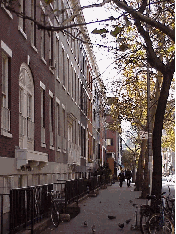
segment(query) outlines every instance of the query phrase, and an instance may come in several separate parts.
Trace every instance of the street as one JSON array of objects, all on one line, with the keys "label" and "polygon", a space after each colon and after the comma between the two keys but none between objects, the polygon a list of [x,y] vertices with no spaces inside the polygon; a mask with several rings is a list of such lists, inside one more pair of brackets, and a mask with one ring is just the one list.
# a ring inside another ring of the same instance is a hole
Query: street
[{"label": "street", "polygon": [[167,182],[165,177],[163,177],[162,180],[162,190],[164,193],[165,191],[168,196],[169,192],[168,186],[169,186],[171,193],[171,198],[172,196],[175,197],[175,183],[173,182]]}]

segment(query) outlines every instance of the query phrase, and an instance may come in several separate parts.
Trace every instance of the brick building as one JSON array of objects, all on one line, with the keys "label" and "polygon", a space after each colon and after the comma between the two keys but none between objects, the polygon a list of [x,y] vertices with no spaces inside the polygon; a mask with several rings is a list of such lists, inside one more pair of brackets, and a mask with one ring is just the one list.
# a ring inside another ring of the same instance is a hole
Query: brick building
[{"label": "brick building", "polygon": [[[0,99],[1,104],[0,113],[0,122],[1,126],[0,139],[0,187],[3,188],[3,192],[10,188],[23,187],[54,182],[58,179],[72,179],[76,177],[81,177],[88,173],[90,168],[94,170],[98,165],[97,161],[102,159],[105,149],[104,132],[104,126],[105,122],[100,121],[103,116],[102,114],[94,116],[93,112],[104,100],[105,96],[101,97],[97,103],[95,96],[101,89],[102,85],[101,79],[93,79],[99,76],[99,73],[93,51],[89,45],[82,42],[84,39],[82,32],[88,37],[88,33],[85,26],[71,28],[64,31],[48,31],[44,28],[39,30],[36,22],[46,25],[55,26],[72,24],[69,20],[74,14],[72,8],[77,1],[72,0],[68,1],[54,1],[54,3],[46,6],[43,1],[35,0],[26,1],[19,0],[19,4],[15,4],[15,10],[33,18],[34,21],[24,19],[9,11],[1,3],[0,12],[0,48],[1,52],[0,61],[0,71],[2,75],[0,79],[1,84],[0,89],[1,94]],[[77,23],[84,22],[84,18],[82,14],[72,19],[72,23]],[[97,121],[103,123],[102,128],[97,125]],[[61,11],[63,8],[68,10]]]},{"label": "brick building", "polygon": [[[114,162],[114,174],[117,175],[118,175],[120,171],[121,161],[121,142],[120,137],[118,131],[112,131],[112,130],[107,128],[106,133],[106,152],[107,162],[108,162],[112,164],[112,158]],[[110,125],[111,124],[113,120],[111,116],[107,114],[106,119],[106,123]]]}]

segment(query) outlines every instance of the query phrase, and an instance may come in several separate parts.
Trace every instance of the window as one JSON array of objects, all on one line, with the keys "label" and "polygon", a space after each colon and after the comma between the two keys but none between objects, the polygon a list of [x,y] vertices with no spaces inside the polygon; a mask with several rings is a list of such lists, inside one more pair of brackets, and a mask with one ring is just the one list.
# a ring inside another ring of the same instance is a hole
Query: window
[{"label": "window", "polygon": [[95,138],[93,138],[93,152],[95,155]]},{"label": "window", "polygon": [[77,82],[77,87],[78,91],[77,96],[77,103],[79,107],[80,104],[80,82],[78,77]]},{"label": "window", "polygon": [[56,98],[56,131],[57,145],[57,150],[60,150],[61,148],[61,137],[60,135],[61,131],[60,126],[61,128],[60,123],[60,102],[58,98]]},{"label": "window", "polygon": [[65,21],[64,20],[64,13],[65,13],[64,9],[64,5],[63,0],[61,0],[61,7],[62,17],[61,22]]},{"label": "window", "polygon": [[83,76],[85,72],[85,58],[83,54],[82,68]]},{"label": "window", "polygon": [[2,56],[2,105],[3,107],[7,107],[8,109],[8,59],[7,55],[3,53]]},{"label": "window", "polygon": [[46,87],[44,85],[43,84],[43,88],[41,88],[41,142],[42,146],[46,146],[45,143],[45,89],[42,89]]},{"label": "window", "polygon": [[1,134],[4,135],[11,137],[7,134],[10,132],[10,118],[11,100],[11,62],[12,52],[1,40],[1,48],[8,52],[7,53],[3,52],[2,53],[2,77],[1,75],[2,81],[2,98],[1,115]]},{"label": "window", "polygon": [[[19,17],[19,24],[20,30],[22,30],[25,34],[26,29],[25,18],[23,17]],[[25,15],[25,0],[20,0],[20,13],[23,15]]]},{"label": "window", "polygon": [[73,82],[74,70],[72,66],[71,71],[71,95],[73,99],[73,88],[74,90]]},{"label": "window", "polygon": [[42,123],[42,127],[45,128],[45,91],[46,90],[42,89],[41,94],[41,111]]},{"label": "window", "polygon": [[63,114],[63,135],[65,139],[66,137],[66,115],[64,107],[62,110]]},{"label": "window", "polygon": [[111,137],[110,139],[106,139],[106,145],[109,146],[111,145],[112,147],[113,143],[113,139]]},{"label": "window", "polygon": [[59,0],[56,0],[54,1],[55,7],[54,6],[55,11],[55,15],[57,16],[57,20],[59,15],[60,11],[59,13],[60,8],[59,4]]},{"label": "window", "polygon": [[53,132],[53,99],[54,98],[50,97],[49,108],[49,128],[50,132]]},{"label": "window", "polygon": [[70,76],[69,78],[70,74],[70,66],[69,59],[67,56],[67,88],[69,93],[70,91],[70,83],[69,85],[70,81]]},{"label": "window", "polygon": [[60,65],[59,67],[60,58],[59,60],[60,56],[60,45],[59,40],[60,39],[56,38],[56,56],[57,60],[56,67],[56,78],[59,79],[59,73],[60,75],[59,71]]},{"label": "window", "polygon": [[74,119],[73,124],[73,143],[77,144],[75,143],[77,143],[76,138],[76,132],[77,134],[76,127],[76,121]]},{"label": "window", "polygon": [[53,43],[54,45],[53,40],[53,32],[50,32],[49,35],[49,43],[50,41],[49,46],[49,66],[52,67],[54,66],[54,60],[53,47]]},{"label": "window", "polygon": [[32,117],[32,97],[28,92],[27,97],[27,118],[31,119]]},{"label": "window", "polygon": [[34,130],[35,126],[34,121],[34,87],[33,78],[29,67],[24,63],[22,63],[20,68],[19,81],[19,147],[22,148],[26,148],[32,150],[34,150]]},{"label": "window", "polygon": [[[36,47],[36,33],[37,27],[36,22],[32,22],[31,21],[32,30],[31,35],[32,33],[31,38],[32,42],[31,40],[32,45]],[[36,21],[36,0],[31,0],[31,16],[34,20],[35,21]]]},{"label": "window", "polygon": [[94,122],[96,119],[96,111],[97,110],[93,109],[93,116]]},{"label": "window", "polygon": [[50,96],[49,107],[49,125],[50,139],[50,146],[53,146],[53,128],[54,130],[53,126],[54,128],[53,123],[54,119],[53,112],[53,96]]},{"label": "window", "polygon": [[83,110],[84,97],[84,93],[83,84],[81,84],[81,89],[80,102],[81,102],[80,105],[81,110]]},{"label": "window", "polygon": [[58,102],[56,106],[56,110],[57,114],[56,112],[57,116],[57,133],[60,137],[60,106]]},{"label": "window", "polygon": [[85,128],[81,126],[81,156],[86,157],[86,132]]},{"label": "window", "polygon": [[76,103],[77,93],[77,86],[76,88],[77,82],[77,80],[76,71],[74,75],[75,77],[75,83],[74,81],[75,89],[75,101]]},{"label": "window", "polygon": [[62,58],[63,72],[63,84],[65,87],[65,56],[64,49],[62,49]]},{"label": "window", "polygon": [[77,135],[78,139],[77,137],[78,146],[81,146],[81,128],[80,123],[78,120],[77,130],[78,128],[77,133],[78,133]]},{"label": "window", "polygon": [[[41,56],[45,61],[46,59],[46,31],[47,30],[43,29],[41,31]],[[45,19],[46,21],[45,17],[46,17],[43,11],[41,15],[43,25],[44,25],[46,24]]]},{"label": "window", "polygon": [[19,111],[22,115],[23,111],[23,102],[22,104],[23,100],[23,96],[24,92],[23,92],[22,88],[19,88]]}]

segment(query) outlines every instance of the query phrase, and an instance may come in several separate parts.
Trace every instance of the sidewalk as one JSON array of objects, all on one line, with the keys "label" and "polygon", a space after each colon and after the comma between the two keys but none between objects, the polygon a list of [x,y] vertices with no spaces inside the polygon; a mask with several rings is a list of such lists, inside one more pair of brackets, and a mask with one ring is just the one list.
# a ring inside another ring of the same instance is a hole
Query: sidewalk
[{"label": "sidewalk", "polygon": [[[139,213],[141,204],[145,204],[146,201],[143,199],[138,199],[141,193],[140,191],[134,191],[134,184],[131,184],[131,187],[127,188],[126,182],[124,182],[122,188],[119,187],[119,183],[117,182],[111,186],[108,186],[107,189],[100,189],[98,197],[90,197],[84,200],[79,203],[80,210],[80,214],[67,223],[60,223],[57,229],[52,226],[49,227],[44,231],[40,233],[45,234],[51,233],[52,234],[58,233],[71,234],[81,234],[85,233],[87,234],[92,233],[91,226],[95,224],[96,234],[104,234],[108,233],[113,234],[123,233],[128,234],[132,233],[134,234],[141,233],[140,230],[132,230],[132,226],[135,226],[136,223],[135,218],[135,211]],[[108,215],[116,216],[116,219],[108,220]],[[124,228],[122,229],[117,225],[120,223],[124,223]],[[83,224],[85,220],[89,224],[85,228]],[[131,219],[130,223],[128,224],[124,221]],[[140,217],[138,216],[138,222]],[[138,208],[135,207],[138,206]]]}]

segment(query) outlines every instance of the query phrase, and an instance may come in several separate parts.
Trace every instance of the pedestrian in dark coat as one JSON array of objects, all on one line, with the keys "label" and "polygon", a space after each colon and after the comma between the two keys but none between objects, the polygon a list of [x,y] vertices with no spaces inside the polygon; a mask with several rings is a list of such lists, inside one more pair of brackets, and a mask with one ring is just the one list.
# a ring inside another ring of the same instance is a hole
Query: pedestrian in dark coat
[{"label": "pedestrian in dark coat", "polygon": [[132,174],[130,170],[128,168],[125,174],[125,176],[127,180],[127,185],[129,188],[130,185],[131,180],[130,182],[132,175]]},{"label": "pedestrian in dark coat", "polygon": [[125,176],[123,171],[122,170],[119,174],[120,186],[121,188],[124,180],[125,180]]}]

